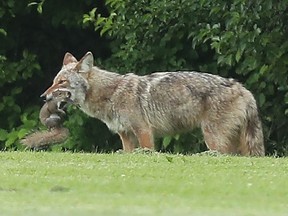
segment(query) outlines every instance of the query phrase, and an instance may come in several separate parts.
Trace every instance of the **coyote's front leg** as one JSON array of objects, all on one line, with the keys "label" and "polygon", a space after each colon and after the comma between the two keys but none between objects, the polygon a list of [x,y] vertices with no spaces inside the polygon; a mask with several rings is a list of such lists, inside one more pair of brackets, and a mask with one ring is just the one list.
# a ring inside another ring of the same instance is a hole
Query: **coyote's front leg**
[{"label": "coyote's front leg", "polygon": [[130,135],[126,132],[120,132],[118,133],[122,142],[123,150],[126,152],[132,152],[135,148],[135,144],[133,143],[131,135],[129,136]]}]

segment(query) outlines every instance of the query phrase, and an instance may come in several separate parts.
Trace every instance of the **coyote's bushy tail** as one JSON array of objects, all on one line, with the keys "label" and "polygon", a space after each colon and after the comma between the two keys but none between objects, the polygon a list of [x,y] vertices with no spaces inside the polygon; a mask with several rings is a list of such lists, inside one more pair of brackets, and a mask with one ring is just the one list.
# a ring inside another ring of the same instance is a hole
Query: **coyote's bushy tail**
[{"label": "coyote's bushy tail", "polygon": [[244,122],[244,126],[242,129],[240,136],[240,150],[242,155],[253,156],[264,156],[265,154],[264,143],[262,126],[258,113],[256,102],[254,98],[251,93],[251,100],[248,104],[247,102],[246,110],[246,114]]},{"label": "coyote's bushy tail", "polygon": [[53,128],[48,131],[37,131],[27,136],[19,142],[22,144],[30,148],[40,148],[46,146],[55,144],[63,142],[67,139],[69,135],[69,130],[66,128],[63,127],[59,128]]}]

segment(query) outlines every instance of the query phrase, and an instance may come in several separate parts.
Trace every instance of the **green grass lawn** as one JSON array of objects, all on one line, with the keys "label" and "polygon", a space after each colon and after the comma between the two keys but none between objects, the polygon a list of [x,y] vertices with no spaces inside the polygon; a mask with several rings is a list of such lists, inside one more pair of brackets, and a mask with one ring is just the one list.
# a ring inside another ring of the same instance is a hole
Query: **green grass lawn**
[{"label": "green grass lawn", "polygon": [[152,153],[154,154],[99,154],[65,153],[25,152],[0,152],[0,215],[79,215],[83,216],[90,215],[237,215],[288,215],[288,158],[253,158],[220,156],[216,157],[210,156],[186,156]]}]

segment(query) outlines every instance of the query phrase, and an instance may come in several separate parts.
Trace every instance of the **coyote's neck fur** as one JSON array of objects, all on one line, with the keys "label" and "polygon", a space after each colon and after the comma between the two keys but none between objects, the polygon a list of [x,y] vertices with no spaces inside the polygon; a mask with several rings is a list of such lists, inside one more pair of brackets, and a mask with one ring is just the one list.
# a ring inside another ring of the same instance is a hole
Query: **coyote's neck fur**
[{"label": "coyote's neck fur", "polygon": [[[111,130],[115,131],[119,130],[118,126],[114,126],[113,123],[114,120],[118,119],[117,113],[114,106],[113,95],[119,91],[119,85],[123,79],[123,76],[118,74],[99,69],[99,68],[94,66],[91,71],[91,72],[87,78],[90,81],[86,96],[84,102],[80,104],[80,109],[82,110],[90,116],[97,118],[103,121],[108,125]],[[97,82],[97,85],[93,85],[93,82]]]}]

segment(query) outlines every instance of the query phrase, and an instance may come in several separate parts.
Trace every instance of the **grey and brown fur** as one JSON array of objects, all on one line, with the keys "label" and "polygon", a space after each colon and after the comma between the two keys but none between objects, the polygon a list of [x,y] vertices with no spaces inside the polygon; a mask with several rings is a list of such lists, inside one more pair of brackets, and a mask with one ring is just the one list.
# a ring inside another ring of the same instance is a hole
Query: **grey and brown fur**
[{"label": "grey and brown fur", "polygon": [[213,74],[194,72],[159,72],[144,76],[139,76],[131,73],[122,75],[101,69],[93,65],[94,61],[92,53],[88,52],[79,62],[69,52],[65,55],[62,68],[55,78],[52,85],[43,95],[50,98],[52,93],[60,89],[65,89],[71,93],[71,100],[78,105],[83,112],[104,122],[113,131],[119,134],[125,151],[131,151],[138,145],[143,148],[154,149],[154,137],[190,131],[195,127],[201,127],[207,147],[211,150],[216,150],[221,153],[236,154],[251,156],[264,156],[264,149],[262,127],[258,114],[256,102],[252,94],[238,82],[232,79],[227,79]]},{"label": "grey and brown fur", "polygon": [[37,148],[54,144],[64,142],[68,138],[69,134],[69,130],[63,127],[62,124],[64,120],[65,111],[60,108],[61,102],[69,102],[70,93],[66,91],[62,91],[58,90],[58,91],[53,92],[53,98],[47,99],[46,101],[40,110],[39,117],[41,123],[49,129],[42,131],[37,131],[27,136],[21,140],[21,143],[26,146],[32,148]]}]

